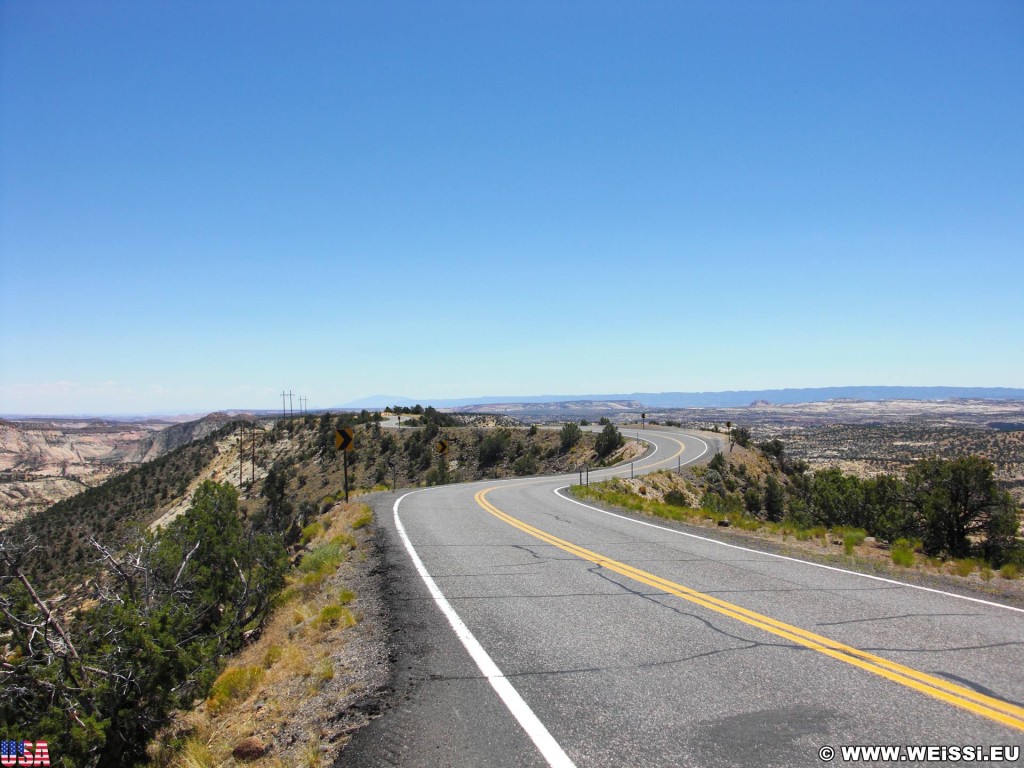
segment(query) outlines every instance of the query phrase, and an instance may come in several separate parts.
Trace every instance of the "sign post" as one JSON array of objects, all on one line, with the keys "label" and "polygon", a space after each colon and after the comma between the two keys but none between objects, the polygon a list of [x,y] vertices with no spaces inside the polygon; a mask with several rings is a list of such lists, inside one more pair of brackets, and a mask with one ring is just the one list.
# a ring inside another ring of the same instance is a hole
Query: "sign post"
[{"label": "sign post", "polygon": [[448,472],[446,455],[449,449],[449,445],[448,441],[442,438],[438,438],[435,444],[435,450],[438,455],[438,460],[439,482],[445,485],[448,481],[447,470]]},{"label": "sign post", "polygon": [[352,428],[343,428],[345,429],[335,431],[335,448],[342,451],[344,455],[344,484],[345,502],[347,503],[349,499],[348,472],[348,455],[354,448],[354,434]]}]

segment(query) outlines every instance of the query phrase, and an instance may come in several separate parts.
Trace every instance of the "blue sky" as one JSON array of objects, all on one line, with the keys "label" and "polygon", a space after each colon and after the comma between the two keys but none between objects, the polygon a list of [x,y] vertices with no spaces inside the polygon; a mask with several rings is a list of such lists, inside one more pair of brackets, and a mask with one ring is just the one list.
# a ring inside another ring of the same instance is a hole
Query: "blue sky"
[{"label": "blue sky", "polygon": [[418,398],[855,385],[1024,386],[1024,4],[1017,2],[323,2],[13,2],[0,3],[0,413],[171,413],[279,406],[282,388],[303,394],[314,409],[380,393]]}]

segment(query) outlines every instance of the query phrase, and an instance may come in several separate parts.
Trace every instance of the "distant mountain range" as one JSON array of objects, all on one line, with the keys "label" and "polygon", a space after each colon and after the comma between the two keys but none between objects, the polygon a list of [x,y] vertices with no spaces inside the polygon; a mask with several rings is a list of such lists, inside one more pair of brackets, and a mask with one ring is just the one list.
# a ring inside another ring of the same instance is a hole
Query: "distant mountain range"
[{"label": "distant mountain range", "polygon": [[837,387],[709,392],[680,392],[571,395],[512,396],[430,400],[380,395],[365,398],[345,404],[342,408],[382,409],[388,406],[432,405],[437,408],[462,408],[475,405],[482,406],[529,403],[635,401],[649,408],[732,407],[746,406],[756,401],[763,401],[774,404],[793,404],[840,400],[937,400],[960,399],[1024,400],[1024,389],[993,387],[960,387],[852,386]]}]

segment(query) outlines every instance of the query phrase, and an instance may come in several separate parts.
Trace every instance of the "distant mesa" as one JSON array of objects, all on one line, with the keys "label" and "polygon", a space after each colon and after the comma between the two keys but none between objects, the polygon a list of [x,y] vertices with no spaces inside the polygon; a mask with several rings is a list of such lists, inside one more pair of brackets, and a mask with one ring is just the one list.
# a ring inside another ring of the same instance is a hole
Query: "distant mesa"
[{"label": "distant mesa", "polygon": [[534,414],[546,412],[553,412],[576,411],[583,413],[641,410],[644,406],[641,402],[634,400],[563,400],[552,402],[517,402],[497,403],[457,406],[449,409],[455,412],[464,413],[480,412],[513,414],[523,412]]},{"label": "distant mesa", "polygon": [[340,407],[348,409],[381,409],[390,405],[429,405],[441,409],[460,409],[466,407],[497,409],[528,405],[533,406],[559,404],[564,408],[592,409],[597,405],[607,408],[736,408],[748,406],[785,405],[835,401],[852,402],[899,400],[914,400],[929,401],[963,399],[976,400],[1024,400],[1024,389],[999,387],[971,387],[849,386],[834,387],[706,392],[681,392],[516,396],[506,396],[451,399],[415,399],[379,395],[348,403]]}]

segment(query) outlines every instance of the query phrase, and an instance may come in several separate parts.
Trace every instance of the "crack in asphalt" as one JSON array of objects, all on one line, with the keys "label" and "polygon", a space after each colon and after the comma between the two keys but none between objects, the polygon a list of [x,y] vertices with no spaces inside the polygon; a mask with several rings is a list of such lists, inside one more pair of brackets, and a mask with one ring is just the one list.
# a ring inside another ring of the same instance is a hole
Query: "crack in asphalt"
[{"label": "crack in asphalt", "polygon": [[722,629],[707,619],[677,606],[667,604],[660,599],[669,596],[665,593],[660,591],[652,593],[641,592],[608,576],[602,566],[595,565],[586,569],[591,573],[615,585],[629,594],[651,602],[663,609],[671,611],[679,615],[702,623],[708,629],[720,635],[749,645],[750,648],[761,647],[770,647],[801,651],[808,650],[800,646],[788,643],[764,642],[741,636]]}]

